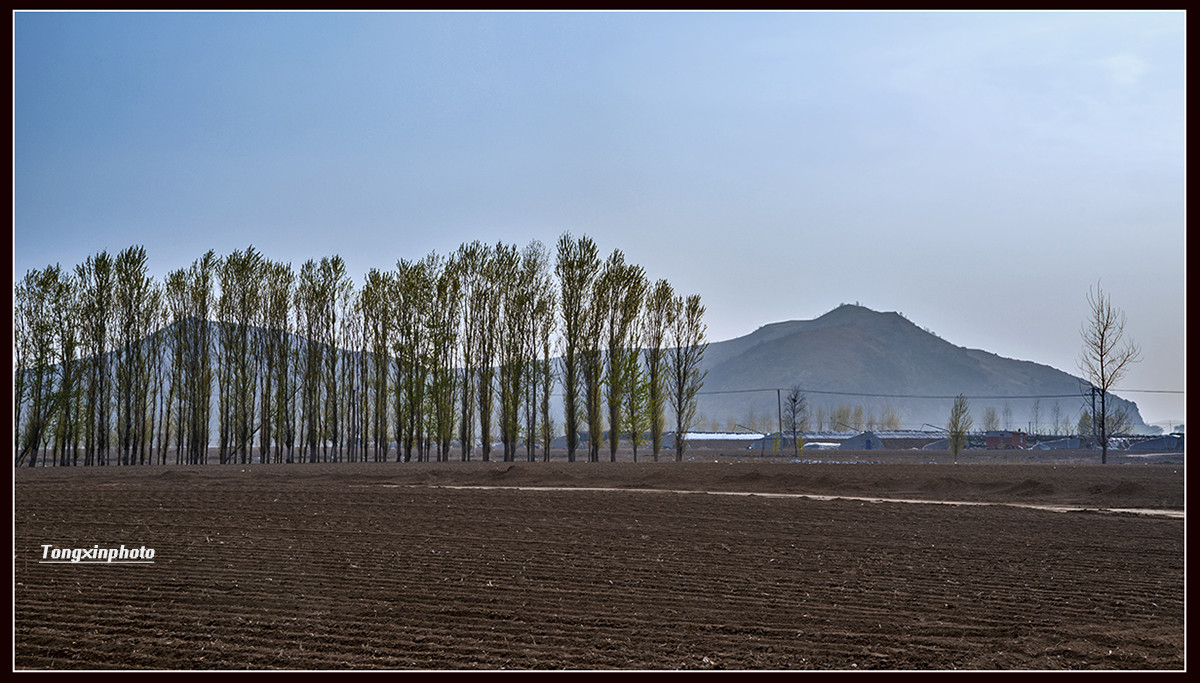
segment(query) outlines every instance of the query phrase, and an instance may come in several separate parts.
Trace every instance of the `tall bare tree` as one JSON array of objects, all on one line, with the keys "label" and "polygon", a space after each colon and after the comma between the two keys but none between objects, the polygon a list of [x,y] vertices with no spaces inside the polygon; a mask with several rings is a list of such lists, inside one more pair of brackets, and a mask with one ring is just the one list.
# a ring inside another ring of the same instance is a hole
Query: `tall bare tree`
[{"label": "tall bare tree", "polygon": [[323,448],[323,460],[340,460],[342,456],[344,424],[342,420],[342,403],[344,392],[340,382],[343,374],[341,369],[347,361],[343,343],[345,339],[345,325],[352,302],[353,284],[346,270],[344,260],[337,255],[321,259],[321,285],[324,320],[321,342],[325,347],[324,362],[325,388],[325,444]]},{"label": "tall bare tree", "polygon": [[392,336],[392,312],[389,301],[394,285],[393,274],[372,269],[367,274],[360,298],[370,353],[370,430],[373,447],[372,460],[387,462],[390,443],[389,425],[390,369],[390,340]]},{"label": "tall bare tree", "polygon": [[16,288],[16,307],[24,329],[23,366],[18,365],[18,372],[28,373],[28,407],[24,424],[17,424],[19,449],[16,458],[16,465],[21,465],[27,457],[30,467],[36,466],[38,455],[44,448],[44,441],[49,433],[55,405],[55,376],[56,353],[52,315],[52,293],[59,278],[58,265],[41,270],[30,270]]},{"label": "tall bare tree", "polygon": [[461,245],[454,258],[460,282],[462,303],[461,338],[460,353],[461,359],[459,403],[459,438],[462,450],[461,458],[464,462],[470,460],[474,452],[476,415],[475,411],[478,382],[478,360],[480,353],[481,330],[488,293],[484,270],[490,257],[490,247],[478,241]]},{"label": "tall bare tree", "polygon": [[430,368],[429,389],[433,435],[437,450],[436,457],[439,462],[448,461],[456,426],[457,370],[458,361],[459,321],[461,317],[462,297],[460,271],[453,261],[437,257],[433,275],[431,308],[427,321],[430,355]]},{"label": "tall bare tree", "polygon": [[1099,401],[1091,421],[1100,444],[1103,464],[1107,462],[1108,440],[1112,433],[1114,412],[1108,401],[1108,394],[1124,377],[1132,365],[1141,359],[1141,348],[1131,340],[1125,338],[1126,314],[1113,305],[1098,283],[1094,291],[1090,289],[1087,298],[1090,313],[1081,327],[1083,346],[1079,360],[1079,366],[1084,378],[1092,384],[1093,396]]},{"label": "tall bare tree", "polygon": [[199,464],[207,461],[207,454],[213,377],[210,315],[214,302],[213,284],[220,263],[211,249],[186,270],[182,269],[169,273],[164,285],[164,297],[171,324],[170,331],[171,383],[174,388],[176,425],[175,438],[176,459],[178,463]]},{"label": "tall bare tree", "polygon": [[264,259],[260,265],[262,289],[259,299],[260,349],[259,353],[261,388],[260,428],[259,441],[260,462],[282,462],[288,414],[288,406],[293,380],[289,361],[293,344],[291,337],[291,305],[294,276],[290,265]]},{"label": "tall bare tree", "polygon": [[646,397],[652,454],[655,461],[659,458],[666,424],[665,407],[667,403],[666,382],[666,343],[673,321],[675,295],[671,286],[666,280],[660,279],[651,288],[646,300],[642,342],[646,368]]},{"label": "tall bare tree", "polygon": [[54,442],[52,451],[56,456],[58,465],[77,464],[79,418],[81,394],[79,384],[81,366],[79,336],[79,285],[70,271],[55,266],[53,279],[49,283],[50,310],[54,327],[57,369],[54,417]]},{"label": "tall bare tree", "polygon": [[522,281],[528,291],[524,299],[526,310],[524,317],[526,321],[522,333],[522,353],[525,372],[523,381],[526,453],[528,461],[536,461],[536,449],[539,444],[548,458],[551,436],[548,430],[551,426],[549,412],[549,395],[552,389],[552,372],[550,362],[551,337],[555,321],[555,296],[553,278],[550,272],[550,254],[542,243],[534,240],[522,252]]},{"label": "tall bare tree", "polygon": [[300,358],[300,385],[302,393],[300,399],[298,429],[301,446],[299,457],[301,462],[317,460],[318,440],[323,441],[322,399],[324,391],[323,355],[328,349],[319,339],[323,334],[326,316],[324,308],[320,267],[317,261],[310,259],[301,266],[294,295]]},{"label": "tall bare tree", "polygon": [[215,287],[218,275],[219,260],[214,251],[210,250],[191,265],[189,286],[192,310],[189,321],[189,377],[190,393],[189,418],[191,423],[189,451],[195,463],[207,464],[211,435],[210,417],[214,383],[216,376],[214,365],[216,358],[213,352],[214,337],[213,326],[210,321],[215,305]]},{"label": "tall bare tree", "polygon": [[707,331],[702,319],[706,308],[701,304],[699,295],[689,295],[684,299],[674,298],[669,353],[670,398],[676,417],[675,448],[677,461],[682,461],[686,446],[686,434],[695,420],[696,408],[696,398],[703,385],[707,371],[702,371],[701,366],[707,346]]},{"label": "tall bare tree", "polygon": [[[13,352],[14,370],[13,391],[14,413],[14,453],[20,454],[22,446],[21,440],[22,432],[22,412],[28,393],[28,362],[32,344],[31,313],[27,308],[25,282],[14,283],[13,334]],[[88,452],[91,452],[89,440]]]},{"label": "tall bare tree", "polygon": [[588,462],[598,462],[603,439],[604,428],[603,419],[604,356],[603,335],[606,319],[603,313],[603,298],[606,294],[606,284],[601,274],[595,279],[584,311],[581,340],[579,347],[580,373],[585,418],[588,430]]},{"label": "tall bare tree", "polygon": [[551,458],[552,443],[555,431],[555,424],[550,412],[551,398],[556,379],[552,354],[554,349],[554,332],[556,325],[556,296],[554,290],[549,287],[545,290],[545,298],[539,307],[537,330],[539,350],[541,355],[536,367],[536,381],[540,419],[540,441],[543,452],[543,460],[548,462]]},{"label": "tall bare tree", "polygon": [[608,408],[610,462],[616,462],[616,455],[626,411],[625,394],[631,390],[633,365],[637,363],[639,337],[637,325],[646,291],[647,283],[643,267],[626,263],[622,252],[616,249],[605,263],[600,280],[599,313],[604,318],[607,346],[606,400]]},{"label": "tall bare tree", "polygon": [[240,462],[245,465],[250,459],[257,415],[256,396],[260,347],[255,324],[260,318],[264,257],[251,246],[245,251],[235,251],[221,261],[220,274],[221,293],[218,303],[222,368],[221,462]]},{"label": "tall bare tree", "polygon": [[115,258],[114,270],[116,275],[115,306],[119,344],[118,348],[116,382],[118,399],[117,408],[118,437],[122,464],[145,463],[146,443],[150,434],[146,421],[151,379],[150,374],[150,350],[146,342],[158,318],[157,312],[161,304],[161,293],[148,273],[147,255],[143,247],[128,247]]},{"label": "tall bare tree", "polygon": [[338,331],[339,360],[338,376],[340,400],[339,409],[342,424],[338,441],[337,458],[352,462],[358,460],[362,430],[362,398],[365,351],[365,337],[358,302],[359,295],[351,280],[346,279],[343,293],[339,300]]},{"label": "tall bare tree", "polygon": [[320,307],[323,322],[319,342],[324,348],[323,354],[325,383],[322,461],[341,460],[342,435],[341,390],[341,368],[346,358],[341,346],[344,319],[347,315],[354,283],[346,271],[346,264],[342,257],[335,255],[320,259]]},{"label": "tall bare tree", "polygon": [[498,368],[499,424],[504,462],[515,460],[520,428],[519,410],[523,396],[523,382],[528,377],[527,366],[526,345],[532,323],[529,303],[531,299],[531,282],[521,265],[521,257],[517,247],[501,244],[496,247],[493,266],[494,295],[500,305],[496,319],[496,344]]},{"label": "tall bare tree", "polygon": [[586,236],[575,239],[568,233],[564,233],[558,241],[555,272],[559,281],[559,298],[563,327],[562,379],[564,390],[564,424],[569,462],[575,462],[578,443],[579,406],[581,378],[581,352],[588,341],[586,337],[591,309],[591,293],[601,265],[596,244]]},{"label": "tall bare tree", "polygon": [[[634,349],[634,353],[626,354],[623,375],[625,383],[624,402],[622,409],[622,423],[630,433],[630,441],[634,463],[638,461],[639,448],[644,444],[646,433],[650,426],[649,397],[649,384],[647,376],[641,365],[640,354]],[[643,321],[639,318],[638,329],[635,333],[635,338],[640,338],[640,326]]]},{"label": "tall bare tree", "polygon": [[477,343],[475,358],[477,373],[476,395],[480,432],[481,456],[484,461],[489,461],[493,440],[492,431],[495,406],[494,402],[496,366],[501,338],[501,320],[503,301],[501,294],[504,288],[502,271],[500,267],[503,244],[499,244],[488,251],[482,265],[482,285],[474,291],[475,298],[471,303],[475,316]]},{"label": "tall bare tree", "polygon": [[174,361],[171,357],[173,346],[169,328],[171,317],[167,301],[165,282],[158,284],[159,295],[159,305],[155,313],[156,319],[153,326],[157,330],[150,336],[153,378],[152,383],[153,405],[151,411],[152,437],[158,440],[156,460],[159,465],[167,464],[167,450],[170,440],[170,430],[175,420],[172,414],[172,408],[177,387],[173,371]]},{"label": "tall bare tree", "polygon": [[431,257],[416,261],[402,259],[397,263],[393,292],[393,313],[394,327],[393,350],[396,361],[396,432],[405,462],[411,460],[415,449],[418,461],[423,460],[425,428],[425,393],[429,369],[428,356],[428,330],[427,321],[432,304],[435,260]]},{"label": "tall bare tree", "polygon": [[[174,435],[176,464],[184,464],[184,439],[187,429],[185,414],[187,397],[184,376],[187,363],[187,322],[190,309],[188,303],[187,272],[184,268],[168,272],[164,282],[164,299],[169,340],[170,374],[169,381],[171,389],[169,393],[166,420],[166,442],[171,443]],[[172,414],[174,414],[174,430],[172,434]]]}]

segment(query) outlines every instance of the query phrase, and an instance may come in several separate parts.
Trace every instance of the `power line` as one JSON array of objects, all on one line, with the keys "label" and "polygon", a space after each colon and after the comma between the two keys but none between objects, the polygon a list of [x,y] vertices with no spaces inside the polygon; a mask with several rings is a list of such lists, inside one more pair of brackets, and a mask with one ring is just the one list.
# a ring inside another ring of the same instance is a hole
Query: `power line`
[{"label": "power line", "polygon": [[[955,399],[958,395],[885,394],[875,393],[847,392],[801,389],[802,393],[858,397],[945,400]],[[1082,394],[1075,393],[1071,394],[1013,395],[966,395],[965,398],[975,400],[1020,399],[1026,400],[1037,399],[1080,398]],[[760,388],[756,389],[746,389],[707,391],[698,392],[698,395],[715,395],[791,391],[785,388]],[[1184,395],[1186,391],[1176,390],[1121,389],[1119,393],[1144,393],[1175,394]],[[553,392],[553,396],[560,397],[564,395],[560,392]],[[1110,390],[1110,394],[1118,393]]]},{"label": "power line", "polygon": [[[859,397],[882,398],[925,399],[950,400],[958,397],[956,395],[885,394],[873,393],[846,392],[803,389],[801,393]],[[1025,399],[1080,398],[1080,393],[1068,394],[1024,395],[966,395],[968,399],[986,400],[1007,399]],[[711,395],[787,391],[791,389],[769,388],[752,389],[709,391],[701,391],[698,395]],[[1124,393],[1161,393],[1184,394],[1184,391],[1162,390],[1120,390]]]}]

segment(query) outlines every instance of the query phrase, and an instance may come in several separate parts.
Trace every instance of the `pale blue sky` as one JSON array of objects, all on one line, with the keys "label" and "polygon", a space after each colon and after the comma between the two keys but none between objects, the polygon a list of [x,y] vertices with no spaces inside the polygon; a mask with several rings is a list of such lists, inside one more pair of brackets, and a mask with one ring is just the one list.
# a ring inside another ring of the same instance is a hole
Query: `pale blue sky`
[{"label": "pale blue sky", "polygon": [[[1128,315],[1128,330],[1146,357],[1121,385],[1128,389],[1183,390],[1185,371],[1185,14],[1181,12],[703,13],[18,13],[14,14],[14,274],[56,262],[72,267],[97,251],[145,245],[156,275],[188,265],[210,247],[222,255],[252,244],[271,258],[293,262],[340,253],[355,276],[470,241],[553,244],[563,231],[592,235],[604,253],[615,249],[707,303],[710,339],[730,339],[775,321],[814,318],[847,301],[902,314],[953,343],[1047,364],[1076,374],[1087,290],[1098,281]],[[1185,418],[1182,396],[1129,392],[1147,422]]]}]

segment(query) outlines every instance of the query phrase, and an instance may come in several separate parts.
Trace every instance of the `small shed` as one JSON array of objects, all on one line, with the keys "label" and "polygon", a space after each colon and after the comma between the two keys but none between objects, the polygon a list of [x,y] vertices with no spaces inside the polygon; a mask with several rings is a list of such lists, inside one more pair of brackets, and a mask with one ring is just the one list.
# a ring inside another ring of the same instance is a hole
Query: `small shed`
[{"label": "small shed", "polygon": [[885,448],[883,441],[872,431],[865,431],[857,435],[843,441],[839,447],[843,450],[875,450]]},{"label": "small shed", "polygon": [[985,449],[1024,449],[1026,446],[1025,434],[1020,431],[987,431],[985,435]]}]

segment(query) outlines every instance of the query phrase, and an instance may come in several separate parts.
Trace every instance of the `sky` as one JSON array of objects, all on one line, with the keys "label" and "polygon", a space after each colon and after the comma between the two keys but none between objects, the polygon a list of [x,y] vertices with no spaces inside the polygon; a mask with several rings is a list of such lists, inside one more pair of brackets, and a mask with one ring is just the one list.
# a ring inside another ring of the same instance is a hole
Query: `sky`
[{"label": "sky", "polygon": [[220,256],[252,245],[270,258],[295,265],[337,253],[360,284],[367,271],[474,242],[553,245],[564,232],[592,237],[604,256],[616,248],[682,293],[701,295],[710,341],[734,339],[771,322],[814,319],[845,302],[895,312],[957,345],[1049,365],[1077,376],[1089,289],[1100,287],[1127,316],[1126,333],[1143,352],[1115,393],[1137,402],[1146,423],[1186,419],[1185,16],[1183,12],[557,12],[159,13],[21,12],[13,14],[13,277],[56,263],[72,268],[96,253],[143,245],[157,279],[214,249]]}]

